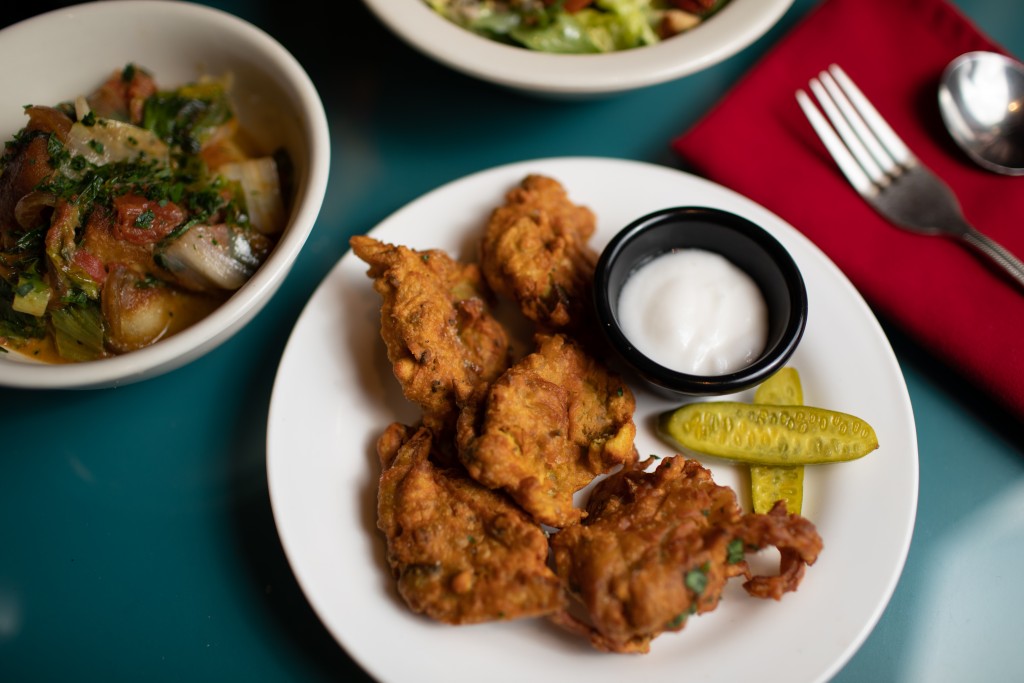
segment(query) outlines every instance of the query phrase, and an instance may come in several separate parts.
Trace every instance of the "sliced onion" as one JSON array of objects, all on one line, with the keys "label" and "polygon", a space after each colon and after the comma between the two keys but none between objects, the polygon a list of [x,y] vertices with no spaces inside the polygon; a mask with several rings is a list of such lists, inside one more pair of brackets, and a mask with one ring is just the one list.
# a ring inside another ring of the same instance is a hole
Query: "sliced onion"
[{"label": "sliced onion", "polygon": [[247,233],[236,227],[223,224],[213,225],[195,225],[158,251],[159,260],[181,286],[194,291],[227,290],[236,290],[246,282],[265,259],[271,245],[268,239],[256,233]]},{"label": "sliced onion", "polygon": [[281,191],[281,182],[276,163],[272,157],[262,157],[241,161],[222,164],[216,171],[229,180],[238,182],[242,188],[246,204],[246,208],[250,223],[256,230],[263,234],[278,234],[285,226],[285,214],[284,203]]},{"label": "sliced onion", "polygon": [[35,190],[21,197],[16,204],[14,210],[15,219],[21,227],[27,230],[37,227],[45,223],[44,216],[44,211],[55,206],[57,199],[54,194]]},{"label": "sliced onion", "polygon": [[83,97],[76,100],[77,122],[73,123],[68,134],[67,148],[73,154],[81,156],[95,165],[103,165],[120,161],[134,161],[140,159],[154,159],[165,167],[169,162],[169,146],[152,131],[132,124],[111,119],[96,117],[94,124],[87,126],[81,122],[89,113],[89,108]]}]

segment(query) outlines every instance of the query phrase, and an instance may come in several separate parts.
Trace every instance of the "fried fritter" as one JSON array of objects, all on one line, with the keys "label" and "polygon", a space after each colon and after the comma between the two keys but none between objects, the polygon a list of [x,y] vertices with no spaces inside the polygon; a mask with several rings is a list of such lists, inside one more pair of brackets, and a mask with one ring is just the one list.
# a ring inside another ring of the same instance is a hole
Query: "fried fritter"
[{"label": "fried fritter", "polygon": [[[585,619],[564,610],[551,618],[557,624],[588,637],[595,648],[608,652],[647,653],[652,640],[665,631],[681,631],[689,616],[715,610],[728,579],[738,575],[747,576],[747,592],[758,597],[780,597],[783,592],[797,589],[805,564],[813,564],[823,544],[812,523],[797,515],[787,515],[783,505],[764,515],[742,513],[732,489],[715,484],[709,471],[694,460],[677,456],[664,459],[654,471],[647,472],[648,461],[610,476],[596,485],[587,506],[589,515],[582,523],[559,531],[551,540],[556,571],[585,609]],[[744,552],[775,544],[783,556],[780,576],[752,577]]]},{"label": "fried fritter", "polygon": [[546,176],[533,174],[527,176],[520,185],[507,193],[504,204],[492,210],[480,248],[480,263],[487,282],[494,291],[515,302],[526,317],[548,331],[580,328],[588,316],[593,274],[598,255],[587,243],[597,227],[595,216],[589,208],[574,204],[558,181]]},{"label": "fried fritter", "polygon": [[501,493],[486,489],[465,475],[461,469],[445,469],[434,466],[429,459],[433,434],[426,428],[414,429],[394,422],[378,439],[377,450],[383,467],[378,491],[378,526],[387,539],[387,557],[402,598],[412,610],[444,623],[465,624],[545,615],[565,607],[565,597],[559,581],[547,565],[548,545],[544,531]]},{"label": "fried fritter", "polygon": [[383,300],[381,311],[381,332],[394,373],[406,397],[423,408],[424,422],[436,430],[454,426],[458,406],[484,390],[509,364],[509,341],[507,332],[488,310],[487,299],[490,293],[476,264],[458,262],[441,250],[417,250],[385,243],[368,236],[354,236],[349,240],[354,253],[370,266],[367,273]]},{"label": "fried fritter", "polygon": [[567,335],[537,335],[537,349],[517,362],[493,383],[481,402],[464,407],[458,421],[458,456],[471,476],[489,488],[504,490],[538,521],[554,527],[562,527],[579,521],[584,512],[573,505],[573,494],[590,483],[597,475],[636,461],[634,412],[636,399],[624,381]]}]

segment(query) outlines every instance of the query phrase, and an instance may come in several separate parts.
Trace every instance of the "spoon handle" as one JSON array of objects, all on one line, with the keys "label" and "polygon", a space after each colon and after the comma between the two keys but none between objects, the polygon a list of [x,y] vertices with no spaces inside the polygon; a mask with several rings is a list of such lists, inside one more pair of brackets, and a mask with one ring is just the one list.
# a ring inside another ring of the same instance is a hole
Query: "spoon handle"
[{"label": "spoon handle", "polygon": [[1024,264],[1006,249],[992,239],[975,229],[971,228],[960,235],[964,240],[998,265],[1020,285],[1024,288]]}]

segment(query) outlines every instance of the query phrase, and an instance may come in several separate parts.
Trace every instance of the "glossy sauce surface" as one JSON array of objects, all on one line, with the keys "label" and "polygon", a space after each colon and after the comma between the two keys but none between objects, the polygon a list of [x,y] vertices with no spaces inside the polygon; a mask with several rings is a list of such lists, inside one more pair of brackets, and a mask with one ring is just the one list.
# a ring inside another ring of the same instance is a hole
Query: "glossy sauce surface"
[{"label": "glossy sauce surface", "polygon": [[719,254],[701,249],[680,249],[657,257],[635,271],[623,285],[618,304],[618,318],[623,332],[641,353],[663,366],[681,372],[699,375],[722,375],[738,370],[753,362],[762,351],[766,343],[768,324],[767,306],[759,288],[750,276]]}]

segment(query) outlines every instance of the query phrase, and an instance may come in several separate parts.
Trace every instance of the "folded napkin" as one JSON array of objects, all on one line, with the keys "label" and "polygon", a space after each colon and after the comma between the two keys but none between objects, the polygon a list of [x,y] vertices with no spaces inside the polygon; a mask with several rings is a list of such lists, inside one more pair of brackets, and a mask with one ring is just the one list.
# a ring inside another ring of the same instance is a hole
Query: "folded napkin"
[{"label": "folded napkin", "polygon": [[1024,291],[971,249],[952,240],[912,234],[890,225],[854,192],[815,135],[793,96],[830,63],[840,64],[917,156],[950,184],[959,199],[969,222],[1024,260],[1024,177],[1002,177],[974,166],[945,133],[937,106],[937,87],[942,70],[956,55],[973,50],[1007,51],[988,38],[958,10],[943,0],[825,0],[801,19],[705,117],[670,143],[691,170],[741,193],[769,209],[811,238],[844,272],[882,319],[894,324],[972,382],[1024,417]]}]

